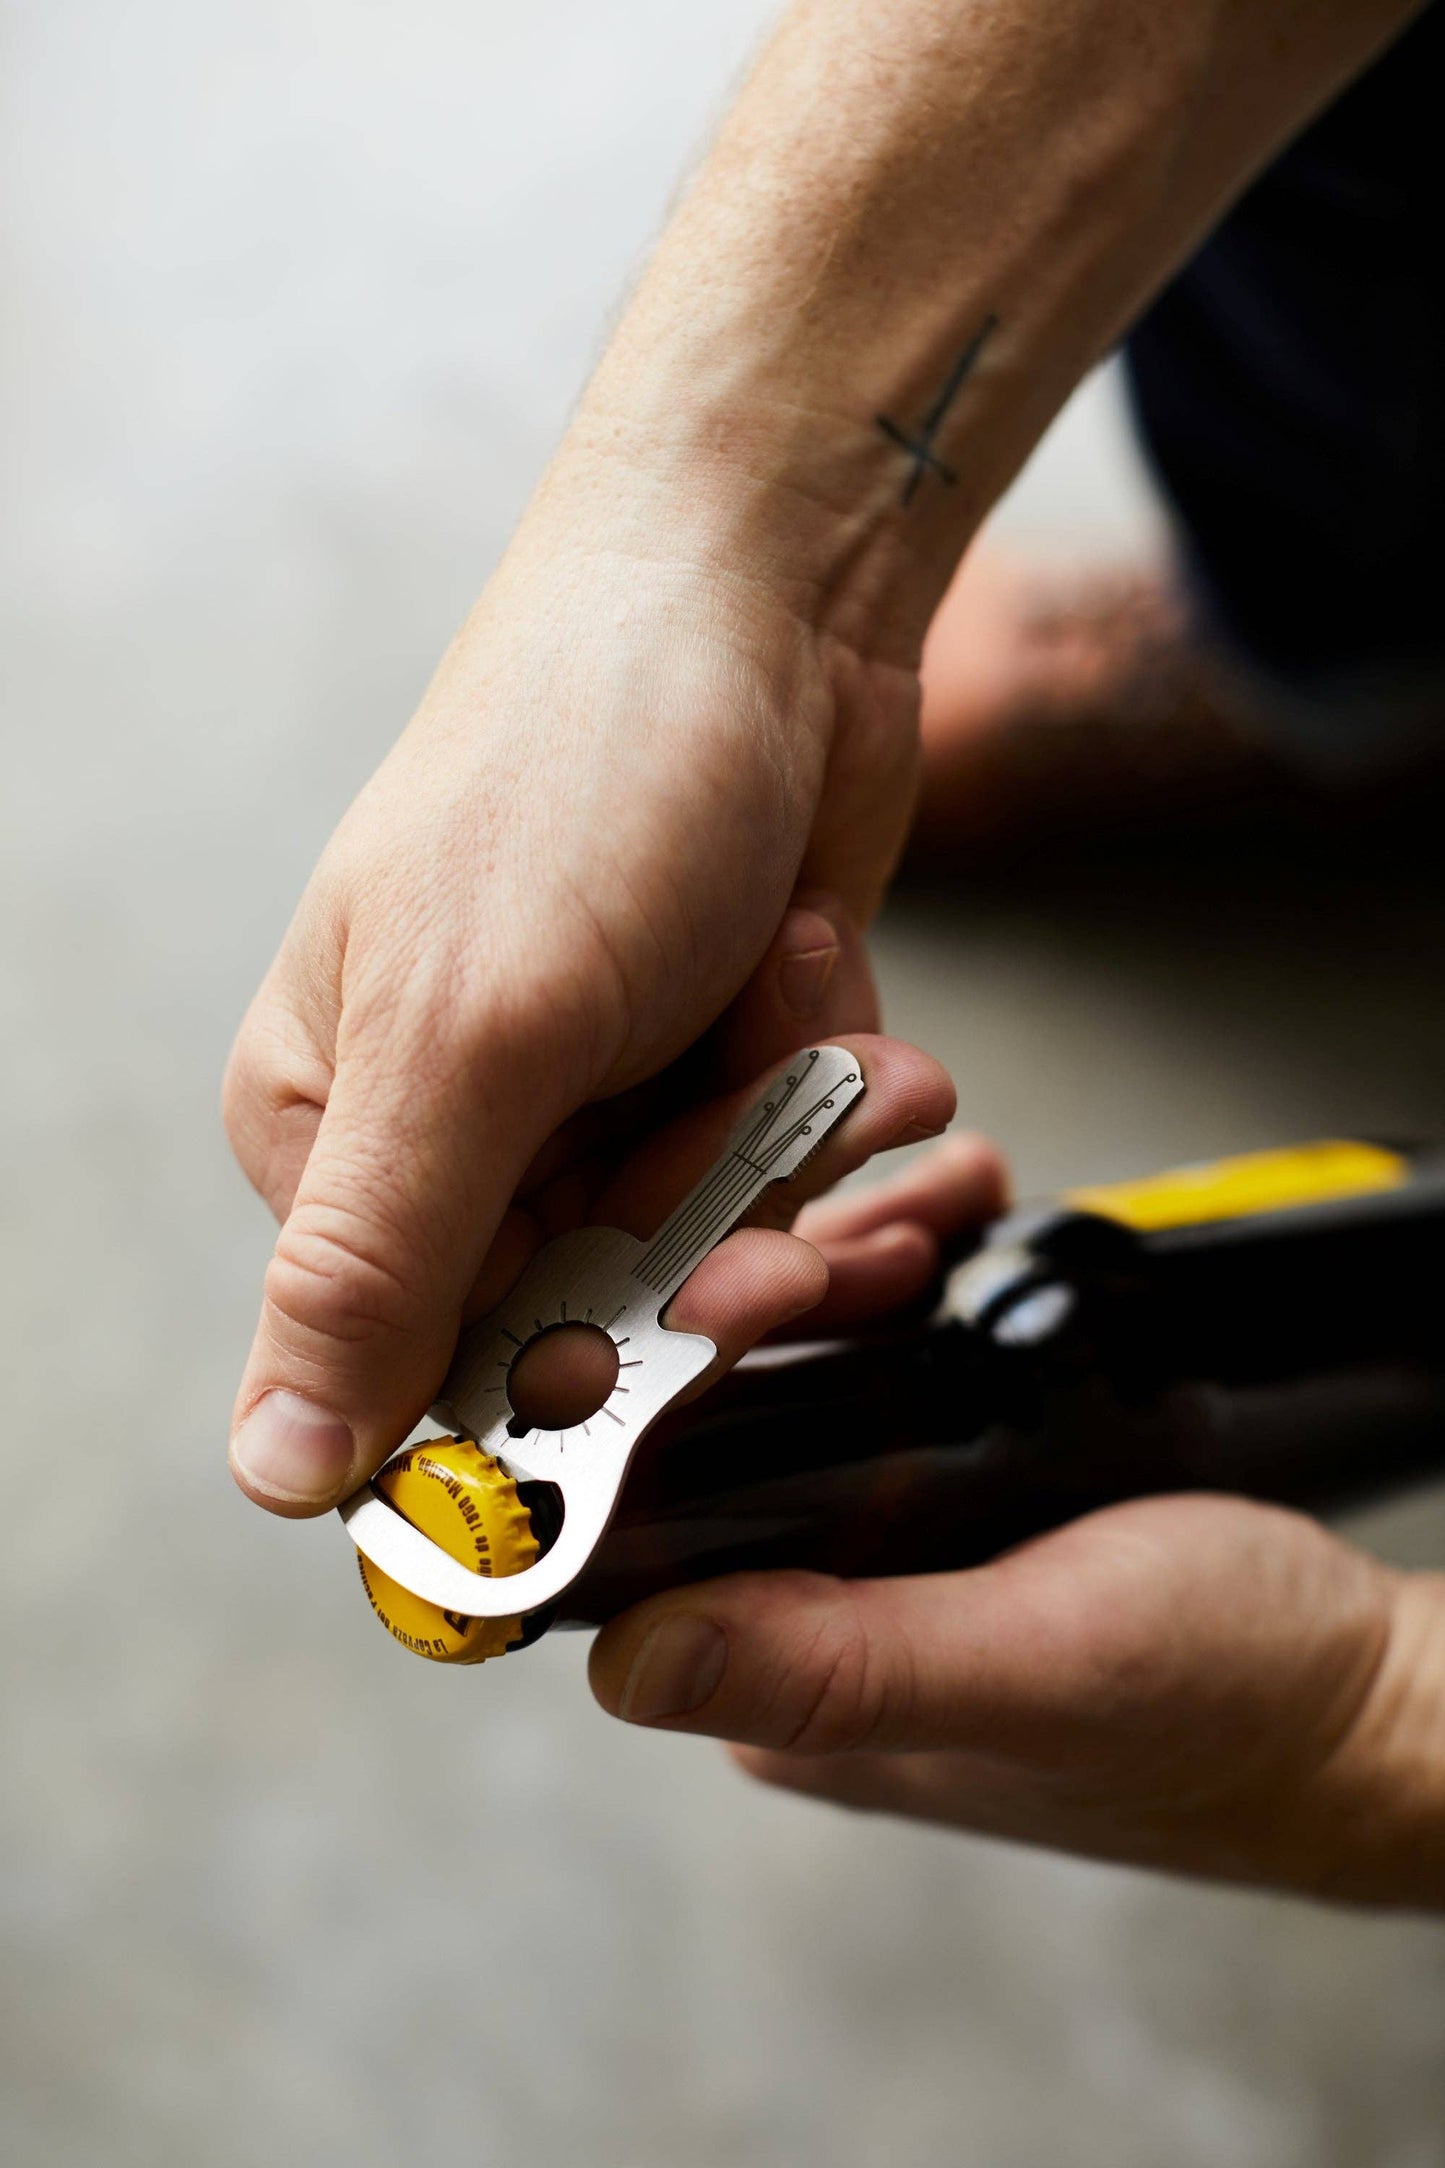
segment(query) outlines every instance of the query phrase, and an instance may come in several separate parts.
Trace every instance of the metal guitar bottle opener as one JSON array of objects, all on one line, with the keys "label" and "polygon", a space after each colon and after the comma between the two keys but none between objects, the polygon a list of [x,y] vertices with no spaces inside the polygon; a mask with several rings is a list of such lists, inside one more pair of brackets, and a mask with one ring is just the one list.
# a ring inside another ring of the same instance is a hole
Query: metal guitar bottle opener
[{"label": "metal guitar bottle opener", "polygon": [[[722,1154],[649,1242],[607,1227],[585,1227],[557,1238],[539,1253],[499,1308],[463,1333],[433,1413],[500,1461],[515,1479],[549,1481],[560,1493],[564,1519],[555,1543],[536,1563],[506,1578],[485,1578],[455,1560],[398,1514],[368,1483],[343,1503],[339,1513],[356,1547],[396,1582],[446,1611],[472,1617],[516,1617],[551,1603],[581,1573],[612,1517],[633,1453],[652,1424],[716,1356],[710,1339],[663,1328],[659,1314],[690,1274],[773,1183],[794,1175],[865,1089],[856,1058],[845,1049],[826,1046],[797,1055],[734,1129]],[[561,1430],[522,1430],[508,1396],[510,1372],[521,1351],[541,1334],[568,1324],[594,1325],[612,1337],[619,1356],[618,1380],[604,1405],[587,1420]]]}]

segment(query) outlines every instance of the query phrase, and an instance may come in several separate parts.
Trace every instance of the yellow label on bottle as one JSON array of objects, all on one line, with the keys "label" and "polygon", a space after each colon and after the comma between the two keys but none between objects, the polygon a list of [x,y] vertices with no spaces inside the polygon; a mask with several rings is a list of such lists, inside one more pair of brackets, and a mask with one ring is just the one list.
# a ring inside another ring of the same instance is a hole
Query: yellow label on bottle
[{"label": "yellow label on bottle", "polygon": [[1247,1154],[1167,1171],[1139,1180],[1066,1191],[1066,1201],[1077,1209],[1107,1217],[1141,1231],[1160,1230],[1301,1208],[1349,1196],[1399,1188],[1409,1177],[1409,1162],[1401,1155],[1374,1144],[1331,1140]]},{"label": "yellow label on bottle", "polygon": [[[394,1510],[461,1564],[488,1577],[509,1577],[533,1563],[540,1550],[514,1482],[495,1460],[468,1441],[447,1437],[425,1441],[389,1462],[373,1481]],[[375,1613],[393,1636],[418,1655],[443,1663],[475,1663],[503,1653],[521,1637],[521,1619],[478,1619],[447,1611],[405,1589],[360,1553],[361,1578]]]}]

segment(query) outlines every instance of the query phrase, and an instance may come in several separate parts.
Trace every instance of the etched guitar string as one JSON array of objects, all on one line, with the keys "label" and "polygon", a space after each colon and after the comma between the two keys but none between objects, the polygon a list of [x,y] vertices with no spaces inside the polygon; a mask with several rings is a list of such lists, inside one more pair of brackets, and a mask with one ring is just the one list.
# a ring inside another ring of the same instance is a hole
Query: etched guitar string
[{"label": "etched guitar string", "polygon": [[715,1234],[740,1215],[750,1192],[765,1186],[769,1172],[801,1136],[808,1134],[817,1115],[832,1104],[836,1091],[852,1077],[840,1081],[803,1111],[756,1159],[746,1149],[773,1127],[801,1086],[802,1078],[789,1077],[787,1089],[776,1105],[762,1108],[759,1119],[659,1234],[634,1269],[636,1277],[659,1293],[692,1252],[710,1246]]},{"label": "etched guitar string", "polygon": [[763,1160],[750,1159],[739,1147],[732,1150],[674,1226],[663,1230],[639,1266],[637,1276],[660,1282],[690,1250],[705,1246],[714,1229],[726,1223],[726,1216],[749,1190],[765,1185],[769,1171],[800,1134],[807,1133],[813,1116],[833,1102],[831,1093],[818,1101],[772,1148]]},{"label": "etched guitar string", "polygon": [[765,1174],[789,1139],[779,1140],[770,1159],[757,1160],[748,1154],[785,1111],[801,1087],[801,1078],[790,1075],[778,1102],[766,1102],[754,1111],[755,1119],[697,1189],[664,1224],[635,1270],[648,1285],[661,1286],[676,1263],[704,1240],[701,1230],[723,1225],[720,1214],[735,1209],[738,1197]]},{"label": "etched guitar string", "polygon": [[[752,1110],[753,1119],[738,1142],[711,1169],[696,1191],[666,1220],[636,1268],[636,1275],[648,1284],[654,1284],[654,1275],[663,1275],[680,1235],[690,1244],[694,1239],[693,1230],[712,1208],[721,1186],[737,1181],[737,1161],[787,1107],[800,1087],[800,1077],[790,1075],[778,1102],[767,1101]],[[818,1058],[813,1053],[810,1063]]]},{"label": "etched guitar string", "polygon": [[[650,1251],[635,1269],[635,1276],[659,1293],[667,1285],[671,1272],[696,1251],[706,1247],[708,1234],[714,1229],[726,1225],[729,1217],[737,1216],[750,1194],[757,1186],[757,1171],[751,1162],[742,1162],[742,1172],[737,1172],[737,1155],[729,1155],[733,1163],[727,1188],[719,1198],[709,1200],[709,1210],[694,1241],[688,1229],[675,1230],[655,1262]],[[696,1209],[689,1218],[697,1219]]]},{"label": "etched guitar string", "polygon": [[853,1078],[849,1076],[812,1104],[772,1145],[761,1159],[750,1159],[737,1146],[681,1211],[676,1225],[666,1225],[636,1268],[636,1276],[651,1286],[660,1287],[691,1249],[702,1246],[718,1228],[726,1226],[751,1188],[765,1186],[770,1171],[800,1136],[808,1134],[818,1114],[833,1104],[836,1091]]}]

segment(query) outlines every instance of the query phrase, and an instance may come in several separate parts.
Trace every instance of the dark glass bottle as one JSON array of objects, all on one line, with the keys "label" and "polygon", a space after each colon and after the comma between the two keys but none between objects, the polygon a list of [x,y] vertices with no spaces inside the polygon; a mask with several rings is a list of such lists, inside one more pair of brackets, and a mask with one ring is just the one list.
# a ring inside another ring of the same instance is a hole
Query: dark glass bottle
[{"label": "dark glass bottle", "polygon": [[[863,1340],[754,1357],[703,1400],[663,1422],[642,1447],[611,1528],[583,1574],[554,1608],[527,1621],[526,1641],[555,1624],[595,1624],[657,1589],[740,1569],[800,1566],[854,1577],[967,1566],[1097,1507],[1132,1496],[1182,1489],[1226,1490],[1324,1512],[1445,1472],[1445,1336],[1439,1296],[1445,1245],[1445,1156],[1326,1145],[1074,1198],[1004,1219],[950,1275],[933,1310]],[[522,1486],[538,1537],[547,1543],[548,1501],[540,1486]],[[1239,1167],[1264,1169],[1264,1181],[1240,1180]],[[1285,1161],[1294,1177],[1268,1178]]]}]

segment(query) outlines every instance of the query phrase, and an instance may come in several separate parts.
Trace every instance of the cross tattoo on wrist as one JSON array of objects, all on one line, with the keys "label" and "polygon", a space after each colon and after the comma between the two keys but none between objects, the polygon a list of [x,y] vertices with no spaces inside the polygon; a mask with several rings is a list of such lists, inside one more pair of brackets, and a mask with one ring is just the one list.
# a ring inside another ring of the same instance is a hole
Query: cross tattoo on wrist
[{"label": "cross tattoo on wrist", "polygon": [[936,399],[926,413],[916,433],[912,435],[884,414],[874,416],[877,427],[902,449],[910,454],[913,463],[902,490],[901,503],[906,508],[910,506],[926,472],[934,472],[945,486],[954,486],[960,477],[934,452],[933,445],[951,404],[975,364],[984,345],[999,321],[996,315],[990,314],[956,361]]}]

